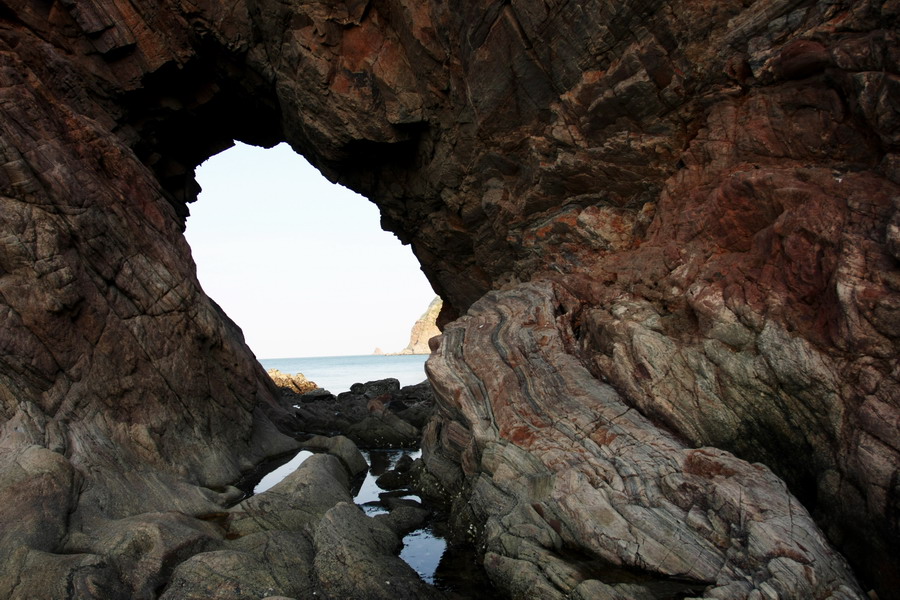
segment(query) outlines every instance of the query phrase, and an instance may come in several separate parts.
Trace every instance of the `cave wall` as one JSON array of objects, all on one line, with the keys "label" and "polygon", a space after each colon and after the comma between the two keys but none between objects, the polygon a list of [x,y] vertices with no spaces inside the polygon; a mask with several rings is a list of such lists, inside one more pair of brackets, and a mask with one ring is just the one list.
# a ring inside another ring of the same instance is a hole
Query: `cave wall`
[{"label": "cave wall", "polygon": [[[895,589],[898,582],[898,337],[900,326],[897,2],[764,0],[753,2],[477,2],[459,6],[398,0],[329,2],[37,2],[9,0],[0,4],[2,189],[0,280],[4,328],[0,378],[5,484],[23,498],[3,518],[3,549],[25,562],[30,551],[61,552],[72,545],[71,529],[94,532],[100,521],[158,509],[173,502],[194,513],[220,500],[217,490],[255,462],[292,444],[273,430],[285,417],[238,331],[200,289],[181,228],[197,189],[192,168],[236,139],[266,146],[285,139],[329,176],[370,197],[382,210],[382,225],[410,244],[445,306],[443,322],[505,302],[512,320],[490,321],[495,337],[464,334],[478,319],[458,320],[442,340],[430,368],[444,407],[426,452],[439,479],[465,483],[473,506],[500,490],[523,506],[543,501],[534,489],[510,489],[493,470],[498,443],[539,458],[547,478],[564,472],[527,430],[542,427],[513,410],[513,428],[473,423],[498,407],[528,402],[547,415],[561,393],[554,369],[511,360],[510,346],[532,357],[534,321],[520,305],[523,296],[542,307],[547,288],[564,300],[556,318],[559,360],[572,358],[606,389],[577,392],[584,410],[616,401],[644,416],[644,429],[675,436],[684,448],[715,447],[767,466],[784,481],[869,588]],[[514,368],[515,376],[499,388],[461,374],[475,360]],[[589,545],[587,530],[567,534],[566,545],[631,566],[645,559]],[[593,436],[590,422],[576,422],[573,437]],[[481,534],[494,544],[509,528],[487,529]],[[516,390],[545,390],[522,399]]]}]

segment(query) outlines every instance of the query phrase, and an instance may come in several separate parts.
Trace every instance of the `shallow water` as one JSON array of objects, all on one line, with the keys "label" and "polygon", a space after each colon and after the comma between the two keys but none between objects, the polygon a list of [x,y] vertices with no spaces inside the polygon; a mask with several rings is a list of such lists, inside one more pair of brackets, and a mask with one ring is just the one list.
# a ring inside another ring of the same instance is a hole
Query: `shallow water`
[{"label": "shallow water", "polygon": [[430,526],[409,533],[403,540],[404,545],[399,557],[409,564],[419,575],[425,581],[430,584],[435,584],[435,576],[439,565],[447,550],[447,543],[443,538],[436,535]]},{"label": "shallow water", "polygon": [[253,489],[253,494],[258,494],[266,491],[281,481],[298,468],[303,461],[310,457],[313,453],[309,451],[299,451],[292,459],[263,476]]},{"label": "shallow water", "polygon": [[[449,545],[440,531],[441,522],[429,522],[425,526],[406,535],[403,539],[403,547],[399,556],[426,582],[442,589],[456,592],[459,598],[482,598],[490,596],[491,586],[471,547]],[[387,493],[375,484],[376,478],[397,466],[397,462],[406,453],[414,460],[422,454],[420,450],[368,450],[363,452],[370,469],[353,499],[370,517],[389,512],[381,502],[380,494]],[[259,494],[269,489],[296,470],[313,453],[303,449],[291,458],[262,477],[253,489],[253,494]],[[421,502],[421,498],[412,493],[401,497]]]},{"label": "shallow water", "polygon": [[[446,540],[435,533],[429,524],[422,528],[409,533],[403,539],[403,548],[399,556],[415,570],[425,582],[435,584],[435,574],[442,557],[448,548]],[[380,503],[380,494],[387,492],[378,487],[375,481],[379,476],[395,467],[397,463],[404,455],[408,455],[414,460],[420,457],[422,451],[392,450],[372,450],[363,452],[371,467],[356,497],[356,502],[370,516],[388,513],[387,509]],[[400,497],[421,503],[421,498],[413,493]]]},{"label": "shallow water", "polygon": [[373,502],[379,502],[379,494],[387,491],[377,486],[375,482],[378,477],[396,467],[397,463],[404,455],[408,455],[414,460],[421,456],[421,450],[387,449],[389,450],[363,450],[362,453],[370,467],[359,491],[356,495],[356,503],[361,505]]},{"label": "shallow water", "polygon": [[[447,542],[428,525],[410,533],[403,538],[403,548],[399,556],[412,567],[424,581],[434,585],[436,571],[447,548]],[[420,455],[421,451],[395,450],[371,450],[362,452],[371,467],[353,499],[371,518],[379,514],[385,514],[389,511],[381,504],[380,494],[387,492],[374,483],[379,476],[395,467],[398,462],[405,454],[416,460]],[[308,451],[300,451],[291,459],[263,476],[253,489],[253,494],[258,494],[270,489],[297,469],[313,453]],[[421,498],[413,493],[401,497],[421,502]]]},{"label": "shallow water", "polygon": [[[410,455],[413,460],[421,455],[421,451],[397,450],[367,450],[362,453],[370,467],[362,484],[355,497],[355,502],[370,516],[388,513],[387,509],[381,505],[379,494],[383,493],[387,490],[378,487],[375,482],[379,476],[394,468],[401,457],[406,454]],[[416,496],[410,496],[418,501],[422,500]]]}]

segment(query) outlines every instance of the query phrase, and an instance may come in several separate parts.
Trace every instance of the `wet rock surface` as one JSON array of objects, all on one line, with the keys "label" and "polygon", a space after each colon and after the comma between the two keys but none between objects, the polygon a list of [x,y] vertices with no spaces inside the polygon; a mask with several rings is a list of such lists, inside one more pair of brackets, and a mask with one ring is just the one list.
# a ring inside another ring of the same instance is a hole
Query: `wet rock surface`
[{"label": "wet rock surface", "polygon": [[[894,1],[616,2],[328,2],[12,1],[0,6],[0,501],[0,597],[155,598],[170,579],[228,572],[251,547],[222,547],[207,527],[238,498],[232,484],[256,465],[295,448],[300,420],[247,348],[238,329],[201,290],[182,232],[188,203],[196,197],[193,167],[238,139],[266,146],[285,140],[329,175],[374,200],[385,226],[410,245],[444,304],[439,322],[448,327],[431,371],[442,415],[427,430],[422,488],[473,500],[459,516],[488,547],[485,561],[506,594],[642,595],[649,582],[584,576],[583,561],[635,565],[651,578],[688,576],[711,598],[859,594],[859,588],[826,541],[848,558],[865,588],[889,598],[900,588],[898,506],[900,250],[897,5]],[[302,584],[261,566],[252,589]],[[398,415],[369,398],[361,416],[375,426]],[[193,546],[220,552],[179,570]]]}]

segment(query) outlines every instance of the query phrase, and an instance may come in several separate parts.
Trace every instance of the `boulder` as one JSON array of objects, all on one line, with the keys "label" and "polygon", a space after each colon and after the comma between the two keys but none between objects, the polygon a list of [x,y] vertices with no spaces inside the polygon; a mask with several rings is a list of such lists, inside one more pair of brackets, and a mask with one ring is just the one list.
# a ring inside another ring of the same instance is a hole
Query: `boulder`
[{"label": "boulder", "polygon": [[358,478],[368,471],[369,465],[355,444],[349,438],[342,436],[327,437],[323,436],[314,436],[302,442],[305,449],[327,452],[339,458],[347,470],[351,480]]},{"label": "boulder", "polygon": [[334,595],[388,600],[399,599],[440,598],[444,595],[434,588],[425,584],[415,571],[397,556],[401,545],[400,538],[379,520],[368,518],[356,505],[341,503],[330,510],[316,528],[314,537],[316,550],[315,567],[320,585]]},{"label": "boulder", "polygon": [[421,437],[423,427],[433,412],[434,400],[430,384],[426,381],[416,385],[401,388],[397,379],[389,379],[353,384],[350,390],[335,397],[324,391],[309,392],[301,396],[292,413],[298,432],[323,434],[329,436],[344,435],[363,448],[396,448],[417,446]]},{"label": "boulder", "polygon": [[338,457],[328,454],[315,454],[303,462],[298,468],[270,489],[260,494],[252,496],[228,510],[226,525],[227,535],[231,538],[238,538],[255,532],[272,530],[301,531],[315,523],[333,506],[340,502],[351,502],[348,472]]},{"label": "boulder", "polygon": [[277,369],[270,369],[266,372],[272,380],[281,390],[283,396],[291,397],[319,389],[315,383],[307,379],[302,373],[292,374],[283,373]]}]

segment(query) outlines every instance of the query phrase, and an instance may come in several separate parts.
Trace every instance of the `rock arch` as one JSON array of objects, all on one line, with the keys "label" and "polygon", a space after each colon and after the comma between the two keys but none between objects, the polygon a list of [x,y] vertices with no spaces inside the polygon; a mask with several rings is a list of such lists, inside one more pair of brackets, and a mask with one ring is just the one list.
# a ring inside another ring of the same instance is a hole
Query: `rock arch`
[{"label": "rock arch", "polygon": [[[63,577],[76,566],[103,581],[121,580],[122,563],[67,558],[72,551],[95,557],[104,521],[175,508],[190,515],[221,499],[215,491],[263,457],[292,445],[274,429],[286,417],[232,323],[200,292],[180,229],[195,188],[192,168],[235,138],[265,146],[285,139],[328,175],[369,196],[382,210],[383,224],[412,246],[453,320],[430,367],[445,408],[430,432],[430,466],[443,485],[463,487],[498,578],[514,592],[517,580],[566,594],[584,584],[561,563],[555,576],[525,558],[553,561],[559,546],[669,576],[690,576],[738,595],[742,577],[802,598],[806,557],[773,547],[741,548],[698,511],[704,500],[728,498],[727,490],[776,489],[780,482],[709,446],[767,465],[785,480],[869,586],[891,591],[897,584],[898,228],[896,10],[890,2],[620,3],[476,2],[463,7],[396,0],[339,3],[54,1],[13,0],[0,6],[2,126],[0,293],[4,327],[0,368],[4,497],[15,498],[0,527],[10,582],[38,563]],[[693,524],[653,543],[705,552],[702,574],[665,555],[635,550],[655,538],[633,532],[635,521],[650,514],[664,521],[676,514]],[[669,458],[616,449],[615,438],[668,449]],[[847,575],[824,544],[819,582]],[[544,533],[540,552],[514,535],[525,522]],[[634,416],[621,423],[604,412],[612,406]],[[602,522],[622,525],[604,546]],[[729,552],[753,563],[744,572]],[[777,497],[790,514],[795,500]]]}]

